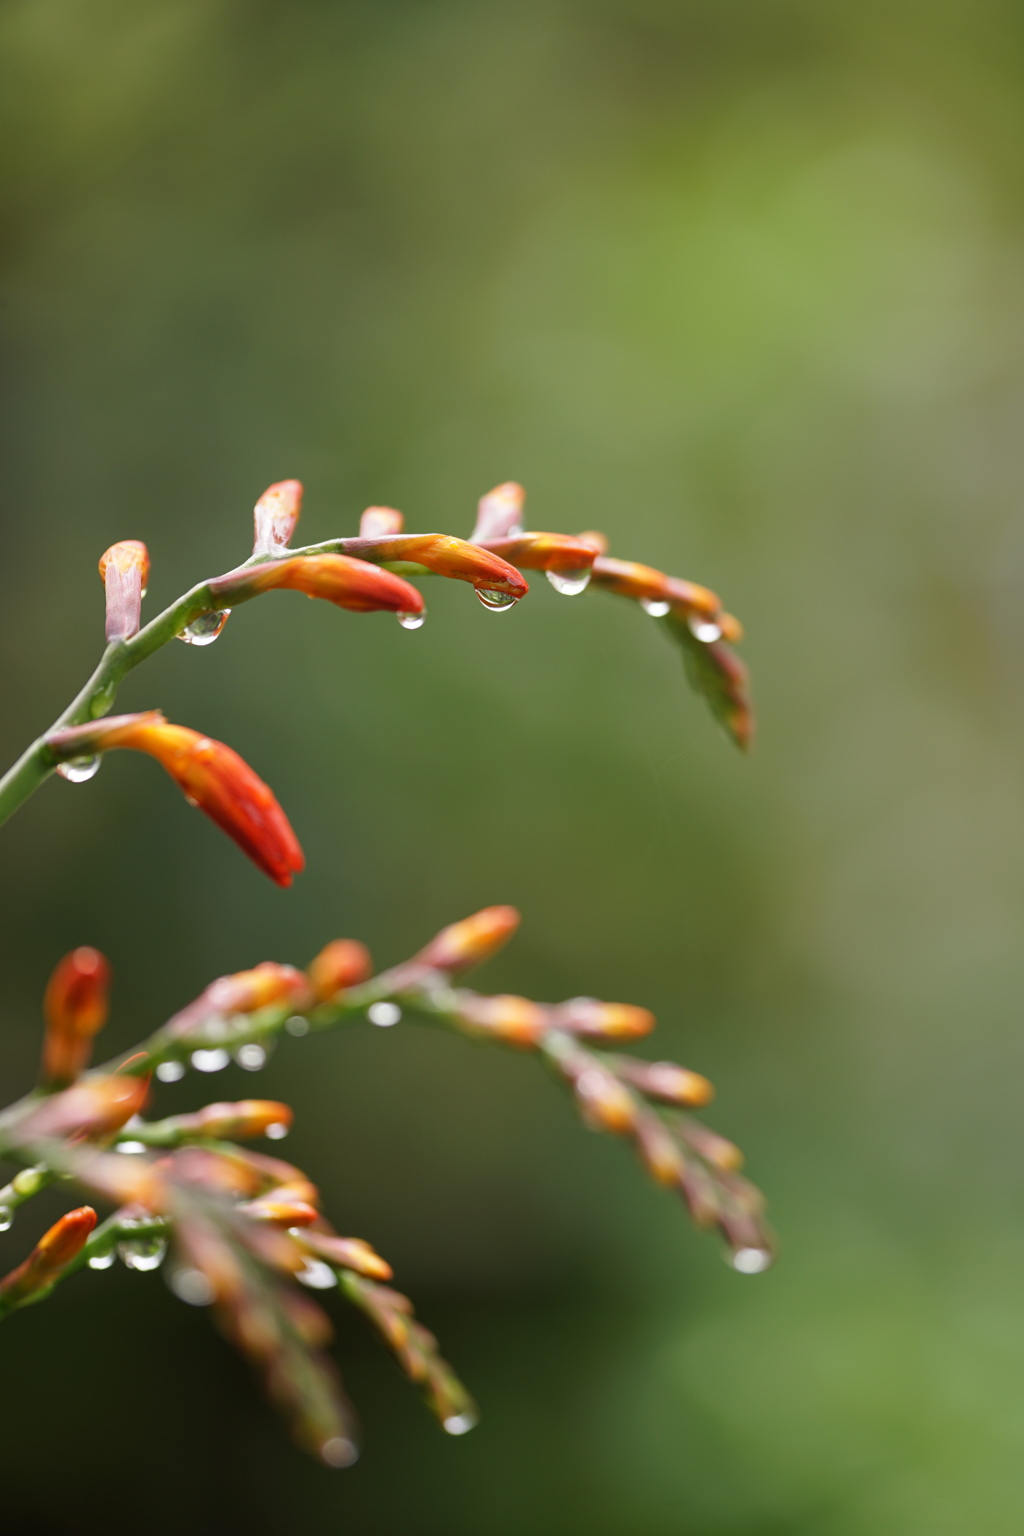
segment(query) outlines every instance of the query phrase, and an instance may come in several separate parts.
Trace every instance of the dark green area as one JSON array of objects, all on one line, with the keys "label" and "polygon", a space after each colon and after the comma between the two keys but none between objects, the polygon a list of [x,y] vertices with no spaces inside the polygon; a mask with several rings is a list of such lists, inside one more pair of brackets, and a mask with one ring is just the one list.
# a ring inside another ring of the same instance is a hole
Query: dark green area
[{"label": "dark green area", "polygon": [[[153,557],[150,608],[246,555],[251,503],[271,479],[304,479],[306,539],[351,532],[369,502],[403,507],[411,529],[468,533],[477,496],[506,477],[525,482],[531,526],[608,531],[613,551],[713,586],[746,623],[762,736],[744,761],[689,692],[657,623],[611,597],[560,598],[541,580],[510,615],[487,615],[464,586],[432,581],[422,632],[277,593],[239,611],[213,649],[170,648],[129,679],[120,699],[225,738],[273,784],[305,844],[310,867],[289,894],[274,889],[141,757],[119,754],[86,786],[49,783],[2,833],[0,1078],[5,1099],[32,1081],[45,976],[74,943],[103,947],[118,972],[110,1051],[147,1032],[215,975],[270,958],[300,963],[339,933],[364,938],[382,964],[402,957],[444,923],[490,901],[522,906],[524,933],[480,983],[550,998],[586,993],[651,1005],[662,1022],[651,1050],[711,1075],[720,1092],[710,1120],[744,1145],[783,1239],[775,1273],[737,1277],[615,1143],[587,1135],[538,1065],[411,1027],[286,1042],[259,1080],[237,1071],[159,1092],[161,1114],[256,1089],[295,1103],[294,1155],[319,1178],[336,1222],[385,1252],[484,1408],[480,1429],[458,1442],[443,1437],[355,1319],[343,1320],[339,1356],[365,1421],[366,1455],[351,1473],[326,1473],[294,1453],[209,1322],[136,1273],[86,1274],[4,1327],[3,1521],[13,1533],[334,1530],[392,1536],[1017,1536],[1024,1493],[1024,1154],[1021,1142],[1024,867],[1024,151],[1024,12],[1010,1],[494,0],[490,4],[233,0],[9,0],[0,10],[4,512],[0,592],[0,743],[7,761],[67,702],[98,654],[103,617],[96,558],[115,538],[145,538]],[[0,1241],[0,1265],[15,1264],[43,1228],[45,1196]]]}]

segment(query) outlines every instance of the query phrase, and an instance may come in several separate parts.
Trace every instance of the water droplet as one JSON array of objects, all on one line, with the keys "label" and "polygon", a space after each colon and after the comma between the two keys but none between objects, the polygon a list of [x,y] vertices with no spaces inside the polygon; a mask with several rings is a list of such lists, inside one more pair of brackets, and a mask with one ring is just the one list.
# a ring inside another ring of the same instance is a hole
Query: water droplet
[{"label": "water droplet", "polygon": [[395,1003],[388,1001],[380,1001],[371,1005],[367,1011],[367,1016],[370,1022],[379,1027],[390,1027],[398,1023],[402,1017],[401,1008]]},{"label": "water droplet", "polygon": [[264,1133],[267,1138],[273,1140],[279,1140],[283,1139],[288,1135],[289,1129],[288,1125],[283,1122],[273,1122],[267,1126]]},{"label": "water droplet", "polygon": [[670,602],[663,600],[646,598],[641,600],[641,606],[646,613],[652,617],[658,618],[666,616],[670,610]]},{"label": "water droplet", "polygon": [[89,1258],[88,1263],[89,1268],[100,1271],[108,1269],[115,1263],[115,1250],[111,1249],[103,1253],[96,1254]]},{"label": "water droplet", "polygon": [[771,1266],[773,1257],[769,1250],[757,1247],[742,1247],[727,1255],[727,1261],[733,1269],[742,1274],[757,1274],[763,1272]]},{"label": "water droplet", "polygon": [[186,1069],[182,1062],[175,1060],[161,1062],[156,1068],[156,1076],[161,1082],[170,1083],[177,1082],[185,1075]]},{"label": "water droplet", "polygon": [[410,631],[419,629],[425,622],[426,614],[425,610],[418,612],[414,611],[398,612],[397,617],[399,623],[402,628]]},{"label": "water droplet", "polygon": [[211,1283],[203,1272],[194,1268],[179,1268],[172,1271],[168,1278],[169,1285],[174,1294],[185,1303],[194,1306],[207,1306],[214,1300],[214,1291]]},{"label": "water droplet", "polygon": [[558,571],[548,570],[546,574],[548,581],[556,591],[562,595],[572,596],[582,593],[588,585],[591,577],[591,567],[584,567],[579,569]]},{"label": "water droplet", "polygon": [[132,1155],[144,1154],[147,1150],[146,1146],[143,1142],[134,1140],[128,1140],[117,1143],[116,1148],[117,1153]]},{"label": "water droplet", "polygon": [[455,1436],[461,1436],[474,1428],[479,1420],[478,1412],[467,1410],[460,1413],[448,1416],[443,1422],[443,1427],[448,1434]]},{"label": "water droplet", "polygon": [[178,638],[188,644],[199,646],[205,646],[213,643],[222,632],[231,612],[230,608],[222,611],[215,611],[203,614],[189,624],[179,633]]},{"label": "water droplet", "polygon": [[235,1059],[239,1066],[248,1071],[258,1071],[265,1065],[267,1058],[267,1052],[263,1046],[257,1043],[249,1043],[240,1047],[235,1054]]},{"label": "water droplet", "polygon": [[166,1239],[161,1236],[154,1235],[128,1239],[117,1244],[117,1253],[125,1267],[142,1272],[148,1272],[157,1269],[163,1261],[167,1248]]},{"label": "water droplet", "polygon": [[13,1210],[9,1207],[5,1206],[0,1206],[0,1232],[9,1230],[13,1224],[14,1216]]},{"label": "water droplet", "polygon": [[309,1024],[307,1019],[300,1015],[293,1015],[286,1020],[285,1027],[286,1031],[291,1035],[295,1037],[301,1037],[308,1033],[309,1029]]},{"label": "water droplet", "polygon": [[321,1260],[307,1257],[302,1270],[298,1272],[296,1276],[297,1280],[308,1288],[317,1289],[326,1289],[334,1287],[337,1283],[337,1276],[331,1266]]},{"label": "water droplet", "polygon": [[358,1458],[358,1449],[350,1440],[336,1435],[324,1442],[320,1449],[321,1458],[329,1467],[342,1469],[352,1465]]},{"label": "water droplet", "polygon": [[494,589],[482,588],[476,588],[476,595],[481,604],[490,611],[506,611],[516,604],[518,600],[514,595]]},{"label": "water droplet", "polygon": [[722,634],[721,628],[714,622],[698,616],[692,616],[688,621],[688,627],[695,638],[704,643],[710,644],[720,639]]},{"label": "water droplet", "polygon": [[221,1070],[229,1064],[229,1054],[221,1048],[212,1049],[198,1049],[191,1054],[191,1065],[197,1070],[207,1073],[211,1073]]},{"label": "water droplet", "polygon": [[69,782],[74,783],[86,782],[95,776],[99,769],[101,761],[100,755],[92,755],[73,758],[57,766],[57,772]]}]

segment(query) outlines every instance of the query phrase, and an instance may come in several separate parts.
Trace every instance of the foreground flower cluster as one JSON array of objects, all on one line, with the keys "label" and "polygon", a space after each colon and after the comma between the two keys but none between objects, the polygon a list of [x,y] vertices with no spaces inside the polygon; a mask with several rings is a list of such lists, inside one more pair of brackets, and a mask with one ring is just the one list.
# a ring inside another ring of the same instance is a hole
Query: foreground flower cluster
[{"label": "foreground flower cluster", "polygon": [[[740,1151],[691,1115],[713,1097],[708,1080],[673,1063],[644,1061],[617,1048],[647,1036],[655,1021],[645,1008],[579,997],[555,1005],[463,987],[463,973],[489,959],[517,929],[519,913],[499,905],[446,928],[413,958],[376,975],[365,947],[346,938],[328,945],[304,971],[273,962],[216,981],[127,1057],[89,1070],[94,1041],[106,1020],[111,967],[99,952],[83,946],[59,962],[45,994],[46,1028],[38,1087],[0,1115],[0,1154],[21,1168],[0,1194],[0,1231],[10,1226],[19,1207],[54,1182],[71,1181],[113,1212],[100,1224],[91,1204],[69,1211],[0,1284],[0,1317],[40,1300],[78,1270],[107,1270],[117,1258],[134,1271],[156,1270],[170,1248],[169,1282],[184,1303],[212,1307],[221,1329],[253,1363],[300,1444],[331,1466],[348,1466],[358,1454],[353,1416],[328,1355],[331,1321],[311,1293],[336,1291],[365,1313],[448,1432],[461,1435],[476,1422],[476,1407],[404,1296],[390,1286],[391,1269],[365,1241],[337,1234],[323,1213],[316,1187],[299,1167],[239,1143],[285,1137],[293,1118],[287,1105],[257,1098],[159,1119],[145,1118],[154,1082],[172,1086],[189,1072],[214,1073],[231,1062],[258,1071],[278,1038],[354,1022],[389,1028],[408,1014],[476,1039],[534,1053],[569,1090],[587,1126],[628,1140],[651,1177],[680,1196],[697,1226],[718,1229],[735,1269],[754,1274],[772,1263],[773,1243],[758,1190],[740,1175]],[[302,492],[297,481],[273,485],[256,504],[254,554],[239,568],[201,583],[142,628],[150,556],[135,539],[116,544],[101,557],[108,648],[80,696],[0,781],[0,822],[55,771],[74,783],[92,776],[107,751],[127,749],[147,754],[277,884],[288,887],[305,862],[297,837],[272,791],[230,747],[152,711],[109,715],[123,676],[173,637],[202,646],[220,636],[234,607],[278,588],[298,591],[356,613],[387,611],[412,630],[426,618],[422,594],[409,578],[437,575],[467,582],[487,609],[506,612],[530,590],[521,569],[543,571],[557,591],[570,596],[602,588],[639,604],[680,645],[691,681],[739,747],[750,744],[753,726],[745,669],[732,648],[742,630],[712,591],[645,566],[610,558],[602,535],[523,532],[523,490],[510,482],[483,497],[470,539],[405,533],[403,514],[385,507],[364,512],[358,536],[293,550]]]}]

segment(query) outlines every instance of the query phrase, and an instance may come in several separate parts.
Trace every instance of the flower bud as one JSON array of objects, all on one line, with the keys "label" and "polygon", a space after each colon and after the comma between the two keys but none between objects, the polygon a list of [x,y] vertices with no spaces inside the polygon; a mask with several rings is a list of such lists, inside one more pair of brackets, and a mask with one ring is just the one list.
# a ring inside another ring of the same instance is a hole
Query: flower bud
[{"label": "flower bud", "polygon": [[665,603],[686,613],[717,621],[722,611],[720,601],[715,593],[699,585],[666,575],[662,572],[642,564],[599,556],[594,559],[592,570],[593,583],[625,597],[642,602]]},{"label": "flower bud", "polygon": [[616,1134],[625,1134],[633,1130],[637,1120],[639,1107],[632,1093],[610,1072],[596,1065],[589,1065],[573,1079],[574,1090],[585,1121],[594,1128]]},{"label": "flower bud", "polygon": [[677,1184],[684,1168],[684,1156],[665,1124],[651,1112],[639,1116],[634,1129],[634,1137],[637,1148],[646,1167],[656,1181],[668,1187]]},{"label": "flower bud", "polygon": [[43,1055],[42,1080],[47,1086],[62,1087],[74,1081],[86,1067],[91,1053],[93,1036],[104,1026],[108,1012],[108,995],[111,972],[109,962],[94,948],[83,946],[73,951],[59,962],[48,983],[44,999],[46,1026]]},{"label": "flower bud", "polygon": [[595,555],[594,549],[581,540],[567,535],[542,532],[528,532],[518,535],[480,540],[480,545],[498,555],[516,567],[546,571],[579,573],[581,577],[590,571]]},{"label": "flower bud", "polygon": [[352,1271],[367,1278],[386,1281],[392,1278],[393,1270],[375,1251],[369,1244],[360,1239],[346,1238],[314,1231],[304,1231],[298,1239],[301,1245],[329,1263]]},{"label": "flower bud", "polygon": [[347,989],[368,980],[373,974],[372,960],[368,949],[358,941],[347,939],[338,939],[329,943],[314,959],[308,967],[307,975],[317,998],[322,1002],[328,1001]]},{"label": "flower bud", "polygon": [[126,540],[111,546],[99,560],[99,572],[104,582],[106,601],[106,638],[110,643],[128,640],[138,632],[141,620],[141,603],[147,585],[149,570],[149,558],[146,544],[136,540]]},{"label": "flower bud", "polygon": [[303,492],[302,483],[296,480],[288,480],[272,484],[261,496],[254,509],[254,555],[276,555],[287,548],[299,519]]},{"label": "flower bud", "polygon": [[304,1201],[282,1198],[275,1191],[239,1206],[239,1210],[254,1220],[285,1228],[308,1226],[320,1219],[320,1214],[316,1207]]},{"label": "flower bud", "polygon": [[628,1004],[608,1003],[586,998],[576,998],[551,1010],[551,1022],[553,1026],[566,1030],[582,1038],[613,1041],[639,1039],[650,1033],[656,1025],[654,1015],[646,1009]]},{"label": "flower bud", "polygon": [[741,1150],[731,1141],[697,1121],[687,1119],[680,1124],[680,1132],[685,1142],[708,1163],[724,1172],[737,1172],[742,1168],[744,1160]]},{"label": "flower bud", "polygon": [[[346,551],[360,560],[384,563],[415,563],[441,576],[468,581],[478,590],[499,592],[518,600],[529,591],[528,583],[518,570],[498,555],[477,544],[442,534],[402,535],[369,539],[345,540]],[[414,611],[421,611],[422,599]]]},{"label": "flower bud", "polygon": [[252,969],[219,978],[209,985],[202,997],[210,1008],[222,1014],[240,1013],[248,1014],[276,1004],[303,1005],[309,1001],[309,988],[306,977],[294,967],[267,960]]},{"label": "flower bud", "polygon": [[581,542],[588,545],[598,557],[606,555],[609,547],[609,540],[604,533],[593,530],[587,530],[576,536]]},{"label": "flower bud", "polygon": [[211,1139],[226,1140],[244,1139],[263,1135],[269,1126],[279,1124],[290,1128],[294,1113],[287,1104],[273,1101],[245,1100],[235,1103],[219,1103],[207,1105],[193,1115],[176,1117],[179,1123],[193,1125],[196,1132]]},{"label": "flower bud", "polygon": [[497,953],[515,933],[521,920],[519,912],[512,906],[494,906],[482,910],[441,930],[415,958],[416,963],[453,974],[481,964]]},{"label": "flower bud", "polygon": [[470,1033],[489,1036],[510,1044],[528,1048],[536,1046],[549,1025],[548,1015],[541,1006],[525,998],[513,995],[482,996],[471,994],[460,1001],[454,1012],[455,1019]]},{"label": "flower bud", "polygon": [[101,1137],[115,1133],[144,1106],[149,1090],[149,1078],[115,1074],[86,1078],[45,1100],[31,1110],[21,1128],[26,1137]]},{"label": "flower bud", "polygon": [[669,1062],[650,1063],[627,1057],[618,1057],[615,1063],[617,1073],[650,1099],[685,1108],[703,1107],[713,1099],[715,1090],[707,1078]]},{"label": "flower bud", "polygon": [[513,535],[521,530],[526,490],[516,482],[506,482],[496,487],[479,500],[476,524],[470,540],[475,543],[495,538],[505,538]]},{"label": "flower bud", "polygon": [[368,561],[337,553],[323,553],[309,556],[294,556],[234,571],[209,583],[214,605],[219,608],[229,607],[276,589],[292,589],[354,612],[383,611],[420,613],[424,607],[422,595],[403,578]]},{"label": "flower bud", "polygon": [[96,1211],[87,1205],[67,1213],[46,1232],[27,1259],[0,1282],[0,1298],[8,1305],[21,1302],[52,1284],[62,1270],[78,1255],[96,1224]]},{"label": "flower bud", "polygon": [[361,515],[360,524],[360,538],[374,539],[403,533],[405,520],[402,512],[391,508],[374,506],[366,509]]}]

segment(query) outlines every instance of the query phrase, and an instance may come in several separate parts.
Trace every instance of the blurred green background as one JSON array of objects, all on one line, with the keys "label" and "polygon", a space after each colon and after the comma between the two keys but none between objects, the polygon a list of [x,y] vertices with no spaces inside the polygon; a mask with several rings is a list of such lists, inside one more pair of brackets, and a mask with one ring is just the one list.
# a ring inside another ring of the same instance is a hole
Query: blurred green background
[{"label": "blurred green background", "polygon": [[[411,1026],[287,1042],[258,1086],[297,1106],[290,1154],[314,1170],[338,1225],[378,1244],[484,1406],[480,1429],[460,1442],[441,1435],[358,1320],[340,1317],[339,1359],[364,1421],[366,1452],[351,1473],[326,1473],[294,1452],[210,1322],[137,1273],[86,1276],[4,1327],[4,1530],[15,1533],[346,1530],[370,1536],[950,1536],[1020,1532],[1024,1485],[1024,1149],[1021,1144],[1024,851],[1024,11],[1009,0],[490,0],[7,0],[0,10],[4,452],[0,736],[6,760],[55,716],[92,665],[102,638],[97,556],[116,538],[146,539],[154,562],[149,609],[246,554],[251,504],[272,479],[304,480],[308,539],[351,532],[369,502],[403,507],[411,529],[468,533],[478,495],[506,477],[526,483],[531,527],[607,530],[613,551],[713,585],[745,622],[763,728],[755,755],[742,761],[684,687],[678,658],[642,613],[601,595],[566,601],[541,581],[511,615],[490,616],[455,582],[428,585],[429,623],[417,633],[280,594],[240,611],[214,649],[170,648],[130,679],[120,698],[225,738],[272,782],[306,847],[309,869],[288,894],[274,889],[141,758],[119,754],[85,787],[52,782],[3,831],[1,1079],[5,1098],[32,1081],[45,976],[71,945],[98,944],[118,971],[110,1049],[131,1043],[219,974],[269,958],[301,963],[336,934],[362,937],[385,964],[478,905],[511,900],[525,911],[523,934],[480,983],[554,999],[582,992],[651,1005],[662,1023],[650,1050],[710,1074],[720,1090],[711,1123],[741,1141],[783,1238],[780,1266],[760,1279],[736,1276],[614,1142],[587,1135],[539,1066]],[[234,1069],[158,1093],[162,1111],[255,1089]],[[18,1261],[53,1208],[37,1203],[0,1242],[2,1267]]]}]

